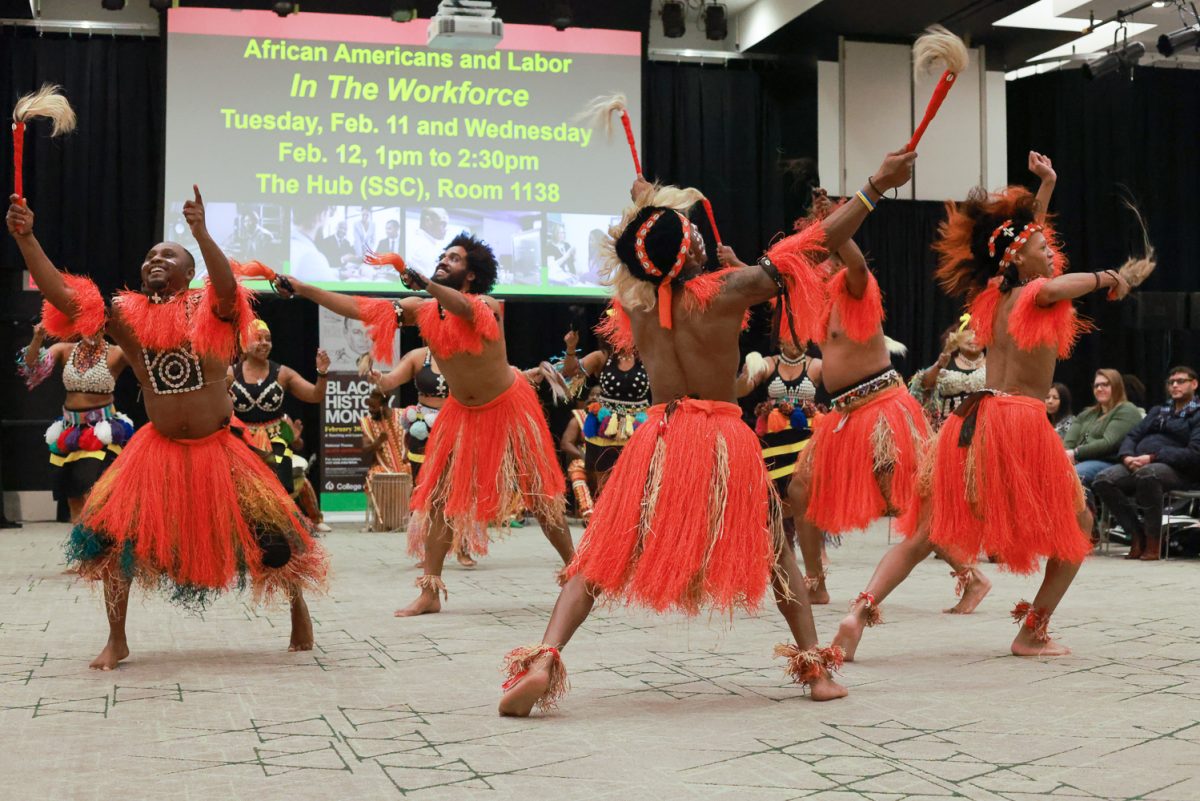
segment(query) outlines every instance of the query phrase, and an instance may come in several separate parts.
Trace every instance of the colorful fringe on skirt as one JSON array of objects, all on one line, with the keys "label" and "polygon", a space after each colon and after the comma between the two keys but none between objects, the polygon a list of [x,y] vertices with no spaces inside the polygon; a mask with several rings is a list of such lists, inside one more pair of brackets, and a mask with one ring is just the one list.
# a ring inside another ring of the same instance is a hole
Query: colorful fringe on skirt
[{"label": "colorful fringe on skirt", "polygon": [[565,501],[565,481],[540,403],[528,382],[516,371],[511,386],[491,401],[478,406],[466,406],[451,396],[442,408],[430,436],[411,507],[416,519],[409,532],[410,554],[421,555],[432,511],[442,512],[453,533],[453,552],[465,544],[471,553],[486,554],[489,527],[504,527],[524,509],[551,520],[563,520]]},{"label": "colorful fringe on skirt", "polygon": [[176,440],[165,437],[151,424],[136,432],[117,461],[95,485],[67,547],[68,561],[77,565],[82,577],[97,580],[114,575],[151,586],[166,585],[174,601],[199,606],[217,592],[251,584],[256,601],[287,600],[294,590],[324,590],[327,574],[327,558],[269,467],[228,427],[196,440]]},{"label": "colorful fringe on skirt", "polygon": [[902,384],[892,384],[886,388],[866,395],[822,416],[816,424],[812,438],[797,464],[797,473],[808,472],[810,483],[807,518],[821,530],[837,535],[861,529],[889,513],[897,515],[899,529],[906,534],[912,534],[916,524],[919,499],[916,491],[918,470],[929,442],[929,426],[921,407]]},{"label": "colorful fringe on skirt", "polygon": [[1060,440],[1047,420],[1042,400],[1020,396],[977,393],[969,397],[943,424],[929,468],[932,493],[932,541],[962,563],[972,563],[981,552],[996,556],[1007,570],[1024,574],[1035,572],[1042,556],[1079,564],[1091,550],[1090,536],[1081,530],[1075,515],[1085,507],[1081,485]]},{"label": "colorful fringe on skirt", "polygon": [[117,411],[113,404],[86,410],[71,410],[64,408],[61,417],[49,426],[44,436],[50,453],[50,462],[55,468],[55,498],[77,498],[87,495],[103,473],[116,459],[133,434],[134,424],[127,416]]},{"label": "colorful fringe on skirt", "polygon": [[768,586],[783,540],[779,500],[767,476],[757,436],[742,422],[740,408],[732,403],[686,399],[649,408],[648,418],[628,442],[597,502],[590,522],[566,576],[581,575],[611,598],[642,605],[658,611],[677,610],[694,615],[707,606],[730,614],[736,608],[756,610]]}]

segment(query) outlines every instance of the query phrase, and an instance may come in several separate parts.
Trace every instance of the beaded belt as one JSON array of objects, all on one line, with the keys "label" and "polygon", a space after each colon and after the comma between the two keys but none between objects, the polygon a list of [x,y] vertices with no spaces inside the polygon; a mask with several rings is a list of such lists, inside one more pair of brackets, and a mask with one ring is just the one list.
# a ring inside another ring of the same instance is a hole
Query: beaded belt
[{"label": "beaded belt", "polygon": [[599,399],[600,406],[619,414],[634,414],[646,411],[649,407],[649,402],[634,402],[614,400],[601,395]]},{"label": "beaded belt", "polygon": [[836,396],[832,401],[832,409],[837,412],[845,412],[851,406],[878,392],[900,385],[901,377],[895,369],[889,369],[879,375]]},{"label": "beaded belt", "polygon": [[65,424],[74,426],[87,425],[93,425],[105,420],[111,420],[118,414],[114,404],[110,404],[105,406],[86,410],[75,410],[63,409],[62,419]]}]

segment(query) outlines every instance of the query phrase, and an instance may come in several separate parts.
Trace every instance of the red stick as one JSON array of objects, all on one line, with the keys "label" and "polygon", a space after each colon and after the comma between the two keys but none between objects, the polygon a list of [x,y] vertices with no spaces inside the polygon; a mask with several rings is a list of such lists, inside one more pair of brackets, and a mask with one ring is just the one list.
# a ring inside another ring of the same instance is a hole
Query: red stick
[{"label": "red stick", "polygon": [[906,152],[914,151],[921,138],[947,96],[956,78],[955,74],[947,70],[941,76],[928,104],[923,118],[906,147]]},{"label": "red stick", "polygon": [[637,175],[642,175],[642,168],[638,154],[630,118],[626,109],[621,109],[621,117]]},{"label": "red stick", "polygon": [[715,218],[710,201],[706,198],[702,198],[702,202],[706,212],[718,247],[722,246],[722,241],[715,220]]},{"label": "red stick", "polygon": [[16,122],[12,124],[13,134],[14,184],[14,192],[18,197],[23,198],[23,149],[25,126],[25,122]]}]

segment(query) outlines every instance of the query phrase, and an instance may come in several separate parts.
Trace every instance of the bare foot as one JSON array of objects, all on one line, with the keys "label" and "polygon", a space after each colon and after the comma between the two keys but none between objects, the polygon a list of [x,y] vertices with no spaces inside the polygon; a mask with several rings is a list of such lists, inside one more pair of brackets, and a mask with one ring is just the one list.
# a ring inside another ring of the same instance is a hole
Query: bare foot
[{"label": "bare foot", "polygon": [[949,614],[971,614],[991,589],[993,585],[979,569],[971,569],[971,581],[964,588],[962,596],[956,605],[943,611]]},{"label": "bare foot", "polygon": [[96,658],[90,663],[89,668],[95,670],[110,671],[115,669],[119,662],[127,658],[130,652],[126,640],[122,638],[117,640],[110,637],[104,648]]},{"label": "bare foot", "polygon": [[1069,655],[1072,651],[1067,647],[1053,640],[1039,641],[1030,634],[1028,629],[1023,626],[1020,632],[1014,640],[1011,646],[1012,655],[1032,657],[1048,657]]},{"label": "bare foot", "polygon": [[421,569],[423,570],[425,566],[425,562],[423,559],[419,561],[413,566],[417,569]]},{"label": "bare foot", "polygon": [[812,682],[809,687],[810,696],[812,700],[818,702],[833,700],[848,696],[848,689],[837,683],[830,676],[825,676]]},{"label": "bare foot", "polygon": [[394,611],[394,617],[409,617],[441,612],[441,601],[437,592],[423,590],[415,601],[406,607]]},{"label": "bare foot", "polygon": [[815,605],[828,605],[830,602],[830,595],[825,585],[824,579],[821,579],[817,586],[808,588],[808,596],[810,604]]},{"label": "bare foot", "polygon": [[862,636],[865,626],[865,620],[853,609],[842,621],[831,645],[842,648],[845,662],[853,662],[855,653]]},{"label": "bare foot", "polygon": [[291,633],[288,652],[310,651],[314,648],[314,633],[311,618],[305,601],[301,595],[293,600],[291,608]]},{"label": "bare foot", "polygon": [[471,557],[469,553],[463,552],[457,553],[457,561],[462,566],[469,569],[477,567],[477,562]]},{"label": "bare foot", "polygon": [[553,658],[551,654],[546,654],[536,660],[529,670],[512,686],[503,694],[499,706],[499,714],[503,716],[528,717],[539,698],[546,692],[550,682],[550,669]]}]

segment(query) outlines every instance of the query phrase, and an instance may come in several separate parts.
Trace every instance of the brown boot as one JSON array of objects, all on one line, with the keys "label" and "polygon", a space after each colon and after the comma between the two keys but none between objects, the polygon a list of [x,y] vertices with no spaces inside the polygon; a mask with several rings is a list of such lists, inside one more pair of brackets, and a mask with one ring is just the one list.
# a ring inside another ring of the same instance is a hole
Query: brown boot
[{"label": "brown boot", "polygon": [[1146,539],[1146,543],[1139,558],[1142,561],[1156,561],[1160,559],[1161,555],[1161,541],[1159,537],[1150,537]]},{"label": "brown boot", "polygon": [[1141,558],[1144,548],[1145,538],[1143,534],[1135,533],[1131,535],[1132,537],[1131,551],[1123,558],[1129,560],[1136,560]]}]

